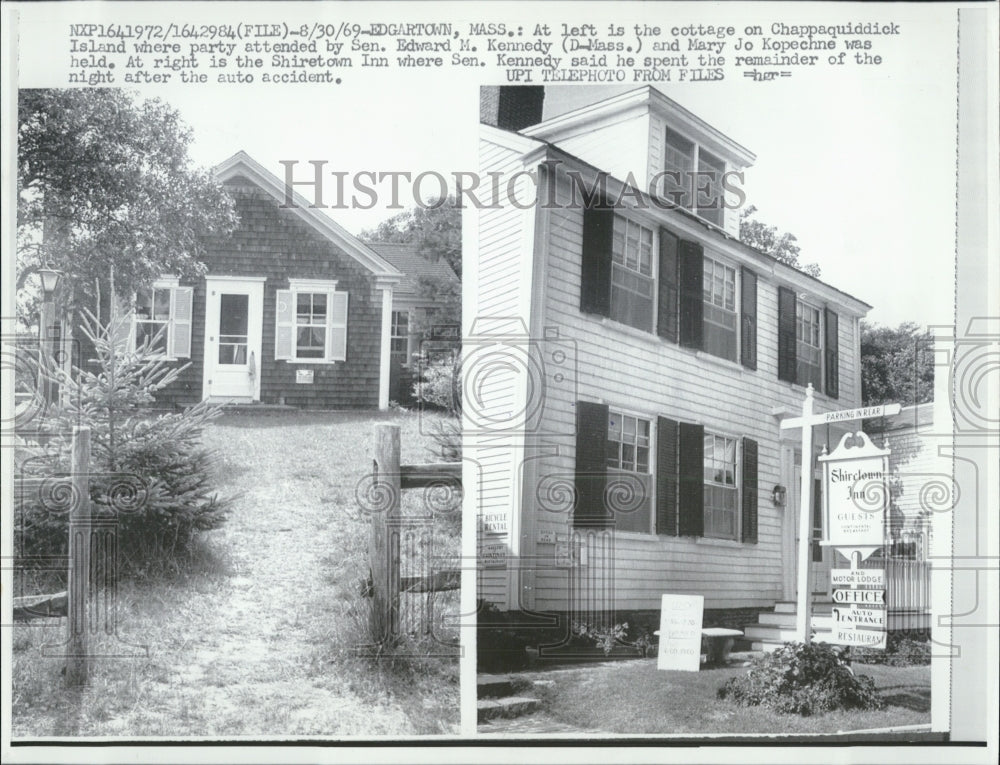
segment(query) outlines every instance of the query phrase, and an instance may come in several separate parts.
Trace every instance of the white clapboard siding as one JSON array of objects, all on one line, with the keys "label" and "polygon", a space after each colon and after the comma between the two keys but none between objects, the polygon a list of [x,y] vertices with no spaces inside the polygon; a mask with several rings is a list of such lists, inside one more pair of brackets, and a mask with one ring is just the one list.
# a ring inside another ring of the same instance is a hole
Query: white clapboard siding
[{"label": "white clapboard siding", "polygon": [[[575,342],[579,374],[570,384],[549,386],[545,403],[546,431],[568,434],[559,441],[558,454],[540,459],[538,477],[574,475],[575,400],[593,400],[653,419],[658,415],[703,424],[707,430],[755,439],[758,443],[758,540],[756,544],[619,532],[616,537],[613,573],[616,609],[656,609],[664,591],[705,595],[705,608],[768,606],[781,597],[783,571],[781,539],[785,509],[774,508],[770,498],[771,487],[782,482],[778,422],[772,412],[777,408],[799,411],[804,389],[777,379],[777,283],[765,269],[758,269],[758,367],[756,371],[669,343],[653,335],[579,312],[583,211],[572,209],[550,211],[545,305],[541,305],[546,326],[558,327],[561,336]],[[840,397],[835,401],[817,392],[816,410],[827,411],[859,405],[855,381],[855,319],[840,310]],[[566,610],[571,569],[558,569],[541,565],[535,577],[536,609]],[[536,512],[535,529],[563,534],[570,532],[567,513]],[[526,512],[535,512],[530,490],[525,495]],[[706,254],[712,254],[711,239],[705,239]]]},{"label": "white clapboard siding", "polygon": [[[486,206],[478,212],[478,254],[474,318],[520,317],[527,328],[529,318],[524,311],[527,301],[524,294],[523,279],[531,254],[525,252],[525,212],[508,203],[497,207]],[[477,462],[479,485],[474,489],[481,514],[494,513],[502,514],[514,522],[514,475],[518,457],[517,445],[510,434],[496,434],[466,438],[466,453]],[[473,411],[466,391],[466,412],[475,423],[495,422],[507,412],[518,412],[517,376],[493,371],[478,391],[487,403],[486,407]],[[481,173],[502,172],[508,177],[523,168],[520,152],[484,139],[479,142]],[[504,568],[485,568],[480,570],[478,596],[507,608],[508,577]],[[502,543],[513,553],[512,536],[480,533],[481,542]],[[465,342],[464,353],[467,365],[474,364],[474,336]],[[479,382],[475,372],[466,368],[467,378]],[[483,325],[473,322],[473,332]]]}]

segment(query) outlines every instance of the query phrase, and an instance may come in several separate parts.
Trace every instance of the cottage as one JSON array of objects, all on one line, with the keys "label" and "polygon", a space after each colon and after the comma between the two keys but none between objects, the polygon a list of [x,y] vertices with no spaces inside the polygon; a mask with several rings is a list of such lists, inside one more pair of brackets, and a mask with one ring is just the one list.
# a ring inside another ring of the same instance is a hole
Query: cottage
[{"label": "cottage", "polygon": [[190,363],[175,383],[157,393],[158,404],[183,406],[203,400],[243,403],[256,402],[314,408],[385,408],[399,393],[392,388],[392,360],[407,364],[417,341],[412,328],[417,312],[426,308],[415,291],[416,279],[426,271],[440,275],[443,265],[424,261],[408,246],[364,244],[297,194],[293,205],[287,205],[285,184],[242,151],[215,167],[217,177],[234,200],[240,223],[229,237],[208,242],[204,259],[208,274],[193,281],[166,276],[134,298],[134,308],[127,321],[128,343],[154,337],[166,360]]},{"label": "cottage", "polygon": [[[475,303],[465,352],[466,450],[478,465],[480,597],[507,611],[558,613],[589,622],[657,612],[662,593],[704,595],[707,626],[755,622],[757,613],[795,599],[800,467],[803,458],[797,431],[780,431],[780,419],[797,414],[811,385],[818,413],[861,405],[859,323],[869,304],[739,242],[740,177],[756,158],[750,151],[652,87],[642,87],[560,114],[545,115],[545,91],[529,88],[484,88],[481,108],[480,171],[508,179],[513,199],[478,211],[477,249],[466,268]],[[814,544],[812,578],[817,603],[827,602],[833,551]],[[817,432],[818,449],[859,424],[844,421]],[[814,539],[822,533],[817,468]]]}]

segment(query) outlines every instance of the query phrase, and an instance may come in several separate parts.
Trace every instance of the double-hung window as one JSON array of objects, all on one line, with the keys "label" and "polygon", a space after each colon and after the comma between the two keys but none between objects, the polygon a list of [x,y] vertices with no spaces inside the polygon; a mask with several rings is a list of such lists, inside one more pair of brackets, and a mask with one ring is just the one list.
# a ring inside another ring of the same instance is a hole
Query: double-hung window
[{"label": "double-hung window", "polygon": [[622,323],[651,332],[653,325],[654,288],[653,269],[653,231],[621,216],[615,214],[613,227],[611,289],[611,318]]},{"label": "double-hung window", "polygon": [[651,531],[652,484],[650,470],[651,422],[647,420],[615,411],[609,411],[606,449],[608,481],[607,501],[614,518],[614,523],[616,531],[630,531],[647,533]]},{"label": "double-hung window", "polygon": [[409,342],[410,338],[409,329],[409,311],[403,310],[392,310],[391,324],[390,347],[392,356],[403,364],[409,363]]},{"label": "double-hung window", "polygon": [[737,442],[735,438],[708,433],[704,434],[704,536],[728,539],[737,539],[738,529],[737,452]]},{"label": "double-hung window", "polygon": [[[155,281],[150,288],[136,293],[132,318],[132,348],[142,348],[148,343],[153,354],[168,358],[189,358],[191,350],[191,327],[193,291],[191,287],[178,287],[178,279],[166,278]],[[120,335],[123,346],[128,334],[126,330]]]},{"label": "double-hung window", "polygon": [[805,301],[791,288],[779,286],[778,294],[778,379],[803,386],[811,384],[817,392],[821,391],[832,398],[839,397],[839,315],[829,307],[819,308]]},{"label": "double-hung window", "polygon": [[300,280],[290,279],[290,289],[276,291],[276,315],[275,358],[293,361],[319,363],[346,360],[348,293],[336,290],[337,283],[333,281]]},{"label": "double-hung window", "polygon": [[704,308],[703,349],[716,356],[735,361],[737,354],[736,272],[734,268],[706,256],[703,262],[703,290]]},{"label": "double-hung window", "polygon": [[805,386],[811,382],[816,390],[820,390],[822,377],[821,316],[819,309],[797,300],[796,307],[796,358],[797,364],[796,377],[797,384]]}]

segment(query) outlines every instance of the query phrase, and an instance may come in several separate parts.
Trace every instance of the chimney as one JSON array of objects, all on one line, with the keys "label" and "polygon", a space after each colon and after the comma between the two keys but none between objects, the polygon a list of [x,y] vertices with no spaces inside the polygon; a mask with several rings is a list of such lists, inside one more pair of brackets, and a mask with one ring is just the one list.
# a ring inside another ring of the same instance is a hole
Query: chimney
[{"label": "chimney", "polygon": [[518,131],[541,122],[544,97],[544,86],[482,86],[480,96],[480,122],[506,130]]}]

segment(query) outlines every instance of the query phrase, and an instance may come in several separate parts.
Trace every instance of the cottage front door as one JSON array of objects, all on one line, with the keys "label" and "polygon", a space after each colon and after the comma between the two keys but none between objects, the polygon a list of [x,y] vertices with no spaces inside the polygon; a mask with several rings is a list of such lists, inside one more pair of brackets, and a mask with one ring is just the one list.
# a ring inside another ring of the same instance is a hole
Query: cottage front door
[{"label": "cottage front door", "polygon": [[260,371],[263,316],[263,296],[264,278],[208,276],[206,280],[206,297],[204,398],[213,400],[250,402],[260,399]]}]

